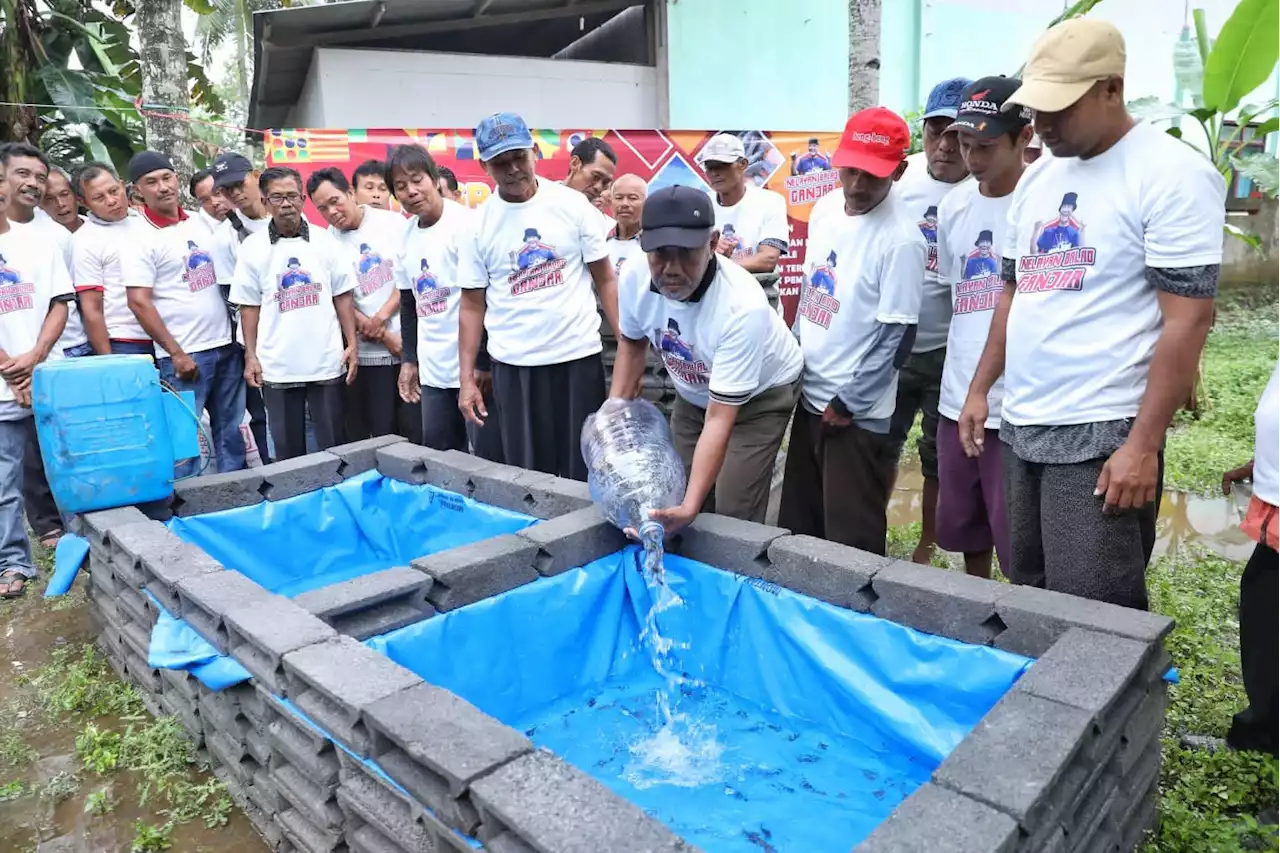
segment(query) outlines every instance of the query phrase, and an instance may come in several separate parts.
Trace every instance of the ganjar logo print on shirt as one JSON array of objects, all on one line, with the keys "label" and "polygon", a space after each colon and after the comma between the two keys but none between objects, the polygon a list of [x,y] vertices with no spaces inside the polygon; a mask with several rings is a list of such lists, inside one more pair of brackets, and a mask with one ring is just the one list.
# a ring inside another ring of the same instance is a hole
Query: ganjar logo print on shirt
[{"label": "ganjar logo print on shirt", "polygon": [[563,284],[563,271],[566,261],[558,255],[554,246],[543,242],[540,233],[534,228],[525,228],[522,245],[513,253],[515,261],[516,270],[509,278],[512,294],[519,295]]},{"label": "ganjar logo print on shirt", "polygon": [[366,296],[376,291],[394,279],[393,263],[389,260],[384,259],[367,244],[362,243],[359,247],[360,257],[356,265],[357,281],[360,296]]},{"label": "ganjar logo print on shirt", "polygon": [[190,292],[199,292],[217,283],[217,276],[211,256],[199,247],[195,241],[187,240],[187,253],[184,259],[183,272],[183,277],[189,288]]},{"label": "ganjar logo print on shirt", "polygon": [[926,270],[935,273],[938,269],[937,248],[937,225],[938,209],[936,205],[930,205],[925,211],[923,220],[919,221],[918,226],[928,245]]},{"label": "ganjar logo print on shirt", "polygon": [[824,264],[816,267],[810,272],[798,311],[801,316],[824,328],[829,328],[832,318],[839,312],[840,302],[835,297],[837,253],[831,250]]},{"label": "ganjar logo print on shirt", "polygon": [[447,301],[451,289],[447,287],[440,287],[437,278],[430,270],[428,260],[424,258],[421,262],[420,271],[414,282],[414,289],[416,296],[416,312],[418,317],[428,317],[443,313],[447,308]]},{"label": "ganjar logo print on shirt", "polygon": [[975,241],[973,249],[961,256],[964,278],[956,284],[953,313],[960,314],[994,310],[1003,290],[1003,282],[999,274],[1001,258],[993,252],[993,231],[982,230]]},{"label": "ganjar logo print on shirt", "polygon": [[287,271],[278,277],[278,287],[273,297],[280,312],[292,311],[299,308],[312,307],[319,304],[319,295],[322,288],[320,284],[313,282],[311,276],[302,266],[298,258],[290,257],[287,263]]},{"label": "ganjar logo print on shirt", "polygon": [[669,318],[666,329],[662,331],[659,347],[664,363],[668,371],[687,384],[694,385],[708,383],[708,369],[704,362],[695,358],[691,346],[681,337],[679,325],[675,319]]},{"label": "ganjar logo print on shirt", "polygon": [[1096,249],[1081,246],[1084,239],[1085,225],[1076,215],[1078,193],[1068,191],[1063,197],[1056,217],[1045,222],[1035,224],[1031,253],[1019,259],[1017,293],[1030,293],[1058,290],[1081,291],[1088,267],[1095,265]]},{"label": "ganjar logo print on shirt", "polygon": [[34,283],[23,282],[20,272],[8,266],[5,257],[0,254],[0,314],[6,314],[19,310],[25,310],[33,308],[33,296],[35,289]]}]

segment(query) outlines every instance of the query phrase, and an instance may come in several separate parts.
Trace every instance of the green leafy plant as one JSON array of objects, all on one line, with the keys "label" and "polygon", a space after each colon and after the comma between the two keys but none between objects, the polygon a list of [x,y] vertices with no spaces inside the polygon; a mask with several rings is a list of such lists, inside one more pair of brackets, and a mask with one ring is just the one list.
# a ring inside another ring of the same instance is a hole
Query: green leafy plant
[{"label": "green leafy plant", "polygon": [[134,823],[135,835],[130,849],[132,853],[158,853],[172,848],[171,838],[172,824],[167,824],[158,827],[139,820]]},{"label": "green leafy plant", "polygon": [[106,816],[114,809],[114,805],[111,800],[107,792],[105,790],[92,792],[86,796],[84,807],[84,813],[95,816]]},{"label": "green leafy plant", "polygon": [[76,754],[85,768],[100,774],[114,770],[120,762],[121,737],[118,733],[108,730],[102,730],[90,722],[77,737],[75,742]]},{"label": "green leafy plant", "polygon": [[15,800],[23,796],[26,792],[26,787],[22,781],[18,780],[14,780],[0,785],[0,802],[5,802]]},{"label": "green leafy plant", "polygon": [[13,767],[24,765],[34,760],[35,754],[22,738],[19,731],[11,729],[0,735],[0,766]]}]

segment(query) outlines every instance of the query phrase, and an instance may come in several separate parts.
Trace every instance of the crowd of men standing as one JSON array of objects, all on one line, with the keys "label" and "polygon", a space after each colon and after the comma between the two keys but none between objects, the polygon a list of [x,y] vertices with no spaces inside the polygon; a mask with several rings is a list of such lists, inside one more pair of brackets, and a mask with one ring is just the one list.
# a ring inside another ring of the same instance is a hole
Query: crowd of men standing
[{"label": "crowd of men standing", "polygon": [[[1124,41],[1111,25],[1082,18],[1055,26],[1037,44],[1021,78],[948,79],[932,90],[923,121],[924,157],[907,157],[909,127],[884,107],[856,112],[829,158],[841,185],[813,208],[797,319],[789,328],[751,273],[773,271],[790,246],[784,201],[750,181],[743,140],[729,133],[711,137],[698,156],[712,192],[676,186],[651,193],[636,175],[615,176],[616,155],[595,137],[575,147],[564,183],[539,178],[532,134],[518,114],[496,113],[475,127],[477,155],[497,191],[477,210],[458,203],[458,180],[418,145],[401,146],[350,174],[328,167],[303,178],[285,166],[256,171],[244,156],[230,152],[188,181],[199,211],[182,210],[179,177],[164,155],[142,151],[128,164],[128,186],[106,165],[92,162],[69,177],[23,143],[0,148],[0,378],[0,556],[5,596],[33,573],[20,508],[41,537],[56,537],[62,523],[43,483],[29,415],[31,371],[43,358],[131,352],[154,356],[162,377],[208,413],[219,472],[245,465],[244,413],[261,454],[279,459],[396,431],[417,442],[582,480],[587,476],[578,441],[582,422],[609,397],[639,396],[650,351],[661,359],[677,390],[671,433],[690,476],[683,502],[653,512],[671,533],[707,510],[764,522],[778,453],[789,432],[779,525],[884,554],[887,510],[903,443],[918,413],[923,414],[924,526],[915,559],[926,563],[935,545],[963,554],[968,572],[989,577],[994,552],[1011,581],[1145,609],[1145,568],[1154,547],[1165,431],[1189,393],[1211,320],[1223,245],[1224,183],[1206,157],[1126,113]],[[1244,574],[1250,597],[1241,617],[1250,708],[1235,720],[1233,743],[1276,751],[1276,379],[1260,409],[1258,459],[1252,464],[1258,549]],[[619,343],[609,388],[602,359],[601,312]],[[1028,147],[1037,133],[1049,153],[1029,167]],[[303,213],[308,198],[330,227],[313,227]],[[827,158],[812,143],[803,170]]]}]

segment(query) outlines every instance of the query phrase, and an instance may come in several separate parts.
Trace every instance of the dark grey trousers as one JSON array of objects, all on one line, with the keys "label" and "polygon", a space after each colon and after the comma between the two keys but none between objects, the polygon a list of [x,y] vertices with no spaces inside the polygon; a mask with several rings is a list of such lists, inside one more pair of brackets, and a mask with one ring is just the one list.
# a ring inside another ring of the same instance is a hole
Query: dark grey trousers
[{"label": "dark grey trousers", "polygon": [[[1162,489],[1158,487],[1156,501],[1139,509],[1109,514],[1103,512],[1103,497],[1093,495],[1105,458],[1072,464],[1046,464],[1023,461],[1002,441],[1007,508],[1010,526],[1012,565],[1000,568],[1011,581],[1142,610],[1149,606],[1144,574],[1156,540],[1156,516]],[[1158,482],[1162,483],[1164,453],[1160,453]]]},{"label": "dark grey trousers", "polygon": [[580,434],[585,419],[598,410],[606,398],[604,369],[601,354],[596,354],[576,361],[537,367],[520,367],[493,362],[494,395],[506,463],[581,481],[587,480],[587,472],[580,448]]},{"label": "dark grey trousers", "polygon": [[277,461],[306,455],[306,418],[309,411],[313,426],[318,450],[326,450],[341,443],[344,435],[343,408],[344,384],[340,382],[323,384],[314,382],[294,387],[264,386],[263,393]]},{"label": "dark grey trousers", "polygon": [[421,386],[421,417],[422,445],[439,451],[452,449],[467,452],[469,445],[476,456],[494,462],[504,462],[501,434],[494,409],[491,395],[484,402],[491,415],[482,427],[466,422],[458,406],[459,389]]}]

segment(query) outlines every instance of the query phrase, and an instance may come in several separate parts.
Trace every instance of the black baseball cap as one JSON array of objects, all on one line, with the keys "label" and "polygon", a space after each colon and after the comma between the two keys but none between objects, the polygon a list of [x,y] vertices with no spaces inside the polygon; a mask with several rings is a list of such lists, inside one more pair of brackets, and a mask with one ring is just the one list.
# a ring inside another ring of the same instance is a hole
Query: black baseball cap
[{"label": "black baseball cap", "polygon": [[252,163],[243,155],[233,152],[225,152],[216,158],[211,168],[215,189],[242,182],[253,169]]},{"label": "black baseball cap", "polygon": [[709,193],[692,188],[678,185],[660,189],[647,197],[642,211],[640,241],[642,250],[648,252],[670,247],[692,249],[708,244],[715,220]]},{"label": "black baseball cap", "polygon": [[172,163],[168,157],[161,153],[149,150],[137,152],[130,160],[127,166],[128,179],[130,183],[137,183],[142,177],[153,172],[164,170],[175,171]]},{"label": "black baseball cap", "polygon": [[1005,102],[1020,86],[1019,80],[1002,76],[992,76],[979,79],[971,84],[964,90],[956,117],[947,131],[964,130],[982,138],[995,138],[1012,131],[1020,130],[1031,122],[1032,113],[1029,108],[1019,107],[1004,111]]}]

